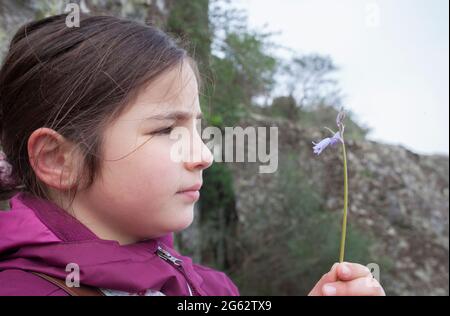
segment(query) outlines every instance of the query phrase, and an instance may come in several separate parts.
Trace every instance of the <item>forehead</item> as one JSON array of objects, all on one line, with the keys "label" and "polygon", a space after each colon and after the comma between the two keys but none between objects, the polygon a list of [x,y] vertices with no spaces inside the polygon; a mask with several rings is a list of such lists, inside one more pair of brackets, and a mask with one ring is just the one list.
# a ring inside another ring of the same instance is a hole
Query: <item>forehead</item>
[{"label": "forehead", "polygon": [[188,62],[183,62],[162,74],[140,91],[130,108],[128,115],[137,119],[152,115],[163,115],[175,111],[190,112],[196,115],[200,110],[198,94],[198,86],[195,74]]}]

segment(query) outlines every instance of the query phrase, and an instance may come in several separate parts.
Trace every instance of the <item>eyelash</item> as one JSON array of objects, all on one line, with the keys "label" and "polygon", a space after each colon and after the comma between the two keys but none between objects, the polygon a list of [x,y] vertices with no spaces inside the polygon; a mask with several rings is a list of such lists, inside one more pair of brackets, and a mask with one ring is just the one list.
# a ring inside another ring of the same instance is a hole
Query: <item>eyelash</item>
[{"label": "eyelash", "polygon": [[173,129],[173,126],[170,126],[172,127],[168,127],[154,132],[151,134],[161,135],[166,134],[170,134]]},{"label": "eyelash", "polygon": [[165,135],[169,134],[173,131],[174,127],[175,126],[172,126],[165,128],[151,133],[151,134],[156,135]]}]

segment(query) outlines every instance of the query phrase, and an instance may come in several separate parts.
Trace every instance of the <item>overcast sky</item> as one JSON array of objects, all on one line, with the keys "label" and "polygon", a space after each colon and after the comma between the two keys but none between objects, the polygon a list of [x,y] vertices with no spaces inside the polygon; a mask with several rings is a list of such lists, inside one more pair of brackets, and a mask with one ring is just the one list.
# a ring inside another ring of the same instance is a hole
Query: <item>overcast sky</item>
[{"label": "overcast sky", "polygon": [[400,144],[415,152],[424,154],[443,153],[449,155],[449,0],[249,0],[232,1],[239,7],[247,10],[250,27],[260,29],[267,23],[266,30],[282,32],[274,38],[280,44],[291,47],[300,53],[319,53],[330,56],[341,69],[339,76],[342,89],[346,96],[345,105],[355,113],[357,121],[372,128],[371,139],[392,144]]}]

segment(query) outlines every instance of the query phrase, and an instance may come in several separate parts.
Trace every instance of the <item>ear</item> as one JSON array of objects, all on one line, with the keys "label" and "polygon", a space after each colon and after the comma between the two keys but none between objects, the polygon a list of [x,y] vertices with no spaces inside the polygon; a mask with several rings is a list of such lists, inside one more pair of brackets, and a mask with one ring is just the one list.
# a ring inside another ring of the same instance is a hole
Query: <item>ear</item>
[{"label": "ear", "polygon": [[30,163],[38,179],[50,187],[60,190],[65,190],[73,188],[76,184],[77,166],[75,157],[73,147],[64,137],[52,129],[48,128],[39,128],[30,135],[27,146]]}]

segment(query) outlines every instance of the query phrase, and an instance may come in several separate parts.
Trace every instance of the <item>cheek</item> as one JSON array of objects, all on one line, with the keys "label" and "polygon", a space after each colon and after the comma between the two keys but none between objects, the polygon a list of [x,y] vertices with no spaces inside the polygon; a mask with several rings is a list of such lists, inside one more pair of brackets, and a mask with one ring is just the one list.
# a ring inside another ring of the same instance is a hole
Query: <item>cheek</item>
[{"label": "cheek", "polygon": [[170,232],[183,230],[191,224],[193,219],[193,205],[185,202],[175,195],[179,188],[182,171],[180,163],[175,162],[170,159],[170,146],[164,142],[156,142],[152,144],[147,144],[124,158],[119,160],[105,162],[103,172],[103,179],[96,191],[95,198],[99,205],[98,209],[107,210],[104,215],[131,233],[141,237],[155,236]]},{"label": "cheek", "polygon": [[113,183],[114,191],[124,196],[132,196],[136,202],[140,201],[147,203],[156,201],[174,194],[178,188],[179,182],[179,165],[170,159],[170,143],[154,139],[154,142],[145,144],[131,154],[122,159],[116,161],[108,162],[106,166],[107,174],[107,183]]},{"label": "cheek", "polygon": [[[177,196],[176,192],[179,188],[179,166],[170,160],[169,156],[163,152],[152,151],[151,155],[140,152],[116,168],[116,170],[123,170],[123,172],[113,172],[108,181],[122,184],[114,189],[114,193],[110,191],[108,195],[114,194],[116,198],[114,207],[118,221],[133,233],[141,237],[150,237],[183,230],[191,224],[193,219],[193,205],[189,205]],[[123,219],[123,210],[127,211],[127,216]],[[117,197],[121,197],[119,202]]]}]

